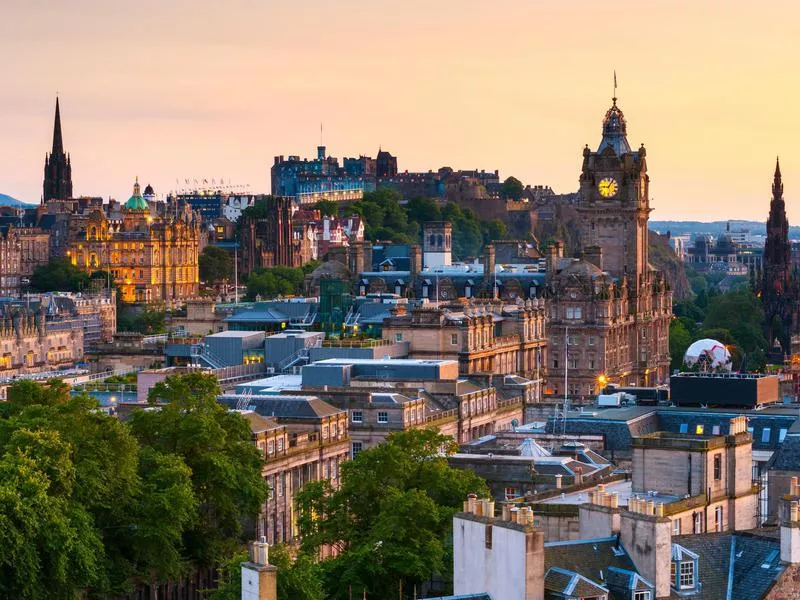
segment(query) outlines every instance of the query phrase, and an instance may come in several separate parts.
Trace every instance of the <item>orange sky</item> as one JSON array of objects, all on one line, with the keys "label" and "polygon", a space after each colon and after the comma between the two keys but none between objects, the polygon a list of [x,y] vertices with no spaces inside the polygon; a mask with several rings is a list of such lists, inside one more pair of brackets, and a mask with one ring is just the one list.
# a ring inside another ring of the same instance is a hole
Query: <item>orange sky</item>
[{"label": "orange sky", "polygon": [[576,190],[583,145],[598,146],[602,116],[610,104],[613,68],[618,72],[620,104],[627,118],[630,144],[647,146],[655,219],[766,218],[775,156],[780,154],[790,222],[800,224],[800,123],[796,106],[800,83],[799,6],[796,2],[552,0],[405,0],[401,2],[346,0],[191,0],[70,0],[0,0],[0,191],[31,203],[40,200],[43,158],[51,143],[54,95],[60,91],[65,145],[72,157],[74,193],[128,198],[135,175],[163,194],[185,178],[232,179],[259,192],[269,191],[269,170],[274,154],[313,156],[323,121],[325,142],[332,156],[374,155],[380,145],[398,156],[399,169],[486,168],[564,192]]}]

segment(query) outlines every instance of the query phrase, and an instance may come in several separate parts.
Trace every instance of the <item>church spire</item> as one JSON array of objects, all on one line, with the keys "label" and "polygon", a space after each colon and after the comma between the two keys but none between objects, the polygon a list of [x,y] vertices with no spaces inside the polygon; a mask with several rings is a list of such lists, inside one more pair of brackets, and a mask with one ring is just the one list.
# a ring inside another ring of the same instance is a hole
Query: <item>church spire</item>
[{"label": "church spire", "polygon": [[59,156],[64,153],[60,115],[59,99],[57,95],[56,102],[53,137],[52,155]]},{"label": "church spire", "polygon": [[772,188],[773,200],[782,200],[783,192],[783,187],[781,173],[780,171],[779,158],[776,158],[776,167],[775,171],[773,184]]}]

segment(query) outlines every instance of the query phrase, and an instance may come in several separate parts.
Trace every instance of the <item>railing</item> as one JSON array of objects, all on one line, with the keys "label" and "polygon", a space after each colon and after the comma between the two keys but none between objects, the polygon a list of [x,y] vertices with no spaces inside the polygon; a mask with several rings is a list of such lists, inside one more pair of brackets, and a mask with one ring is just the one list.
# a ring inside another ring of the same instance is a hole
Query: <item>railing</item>
[{"label": "railing", "polygon": [[458,408],[438,412],[431,415],[426,415],[424,421],[426,423],[430,423],[445,419],[456,418],[458,417]]},{"label": "railing", "polygon": [[159,334],[157,335],[144,336],[142,339],[142,344],[150,344],[165,343],[168,341],[169,335],[167,334]]},{"label": "railing", "polygon": [[388,340],[378,339],[339,339],[330,339],[322,341],[322,347],[358,348],[372,348],[392,345],[392,342]]},{"label": "railing", "polygon": [[203,344],[190,345],[190,356],[194,359],[200,359],[207,363],[211,368],[218,369],[225,367],[224,362],[220,359]]},{"label": "railing", "polygon": [[516,345],[520,343],[520,337],[517,335],[507,335],[503,336],[495,336],[493,339],[493,345],[494,347],[510,345]]},{"label": "railing", "polygon": [[287,370],[298,362],[308,359],[309,351],[309,347],[302,347],[293,353],[293,354],[279,362],[276,369],[279,372],[283,372]]}]

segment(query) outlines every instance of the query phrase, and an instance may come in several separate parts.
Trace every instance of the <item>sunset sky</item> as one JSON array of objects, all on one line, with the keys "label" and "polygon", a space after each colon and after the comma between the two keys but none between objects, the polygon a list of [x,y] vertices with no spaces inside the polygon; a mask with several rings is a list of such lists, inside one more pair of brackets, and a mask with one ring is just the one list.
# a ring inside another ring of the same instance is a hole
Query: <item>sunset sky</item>
[{"label": "sunset sky", "polygon": [[74,194],[128,198],[135,175],[164,194],[186,178],[230,179],[257,192],[269,192],[269,169],[275,154],[313,156],[324,123],[323,139],[331,156],[375,155],[380,145],[397,156],[400,170],[434,170],[442,166],[489,169],[562,192],[576,191],[583,145],[598,146],[603,114],[611,103],[613,69],[617,71],[619,104],[627,117],[630,144],[646,144],[655,219],[766,219],[775,157],[780,154],[790,222],[800,225],[800,42],[797,35],[800,7],[796,2],[552,0],[405,0],[401,2],[346,0],[137,0],[0,0],[0,191],[31,203],[40,201],[44,155],[50,149],[55,95],[60,94],[65,147],[72,155]]}]

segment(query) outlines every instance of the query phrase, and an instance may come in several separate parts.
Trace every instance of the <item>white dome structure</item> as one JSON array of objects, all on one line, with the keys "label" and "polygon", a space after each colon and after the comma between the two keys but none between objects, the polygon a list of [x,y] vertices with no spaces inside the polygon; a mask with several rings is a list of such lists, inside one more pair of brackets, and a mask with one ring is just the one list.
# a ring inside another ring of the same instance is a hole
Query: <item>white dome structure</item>
[{"label": "white dome structure", "polygon": [[716,340],[706,338],[696,341],[690,345],[685,354],[684,359],[684,364],[691,368],[698,364],[701,371],[731,371],[732,363],[730,354],[726,346],[720,342]]}]

